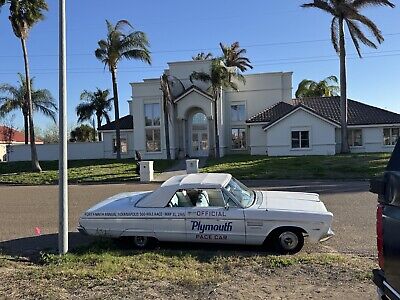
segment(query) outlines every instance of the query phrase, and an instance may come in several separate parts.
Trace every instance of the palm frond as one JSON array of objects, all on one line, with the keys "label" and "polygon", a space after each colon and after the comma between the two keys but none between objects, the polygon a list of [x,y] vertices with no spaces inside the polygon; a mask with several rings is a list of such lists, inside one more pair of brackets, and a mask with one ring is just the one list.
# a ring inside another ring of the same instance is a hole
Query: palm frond
[{"label": "palm frond", "polygon": [[149,52],[149,51],[141,49],[133,49],[123,53],[122,56],[127,59],[131,59],[138,60],[151,64],[151,56]]},{"label": "palm frond", "polygon": [[333,15],[336,15],[335,9],[331,6],[329,2],[322,0],[314,0],[313,2],[304,4],[301,5],[302,8],[317,8],[326,12]]},{"label": "palm frond", "polygon": [[336,53],[340,54],[339,41],[338,35],[339,31],[339,19],[338,17],[334,17],[332,20],[331,27],[331,41],[333,45],[336,52]]},{"label": "palm frond", "polygon": [[207,53],[207,54],[203,52],[201,52],[196,55],[197,56],[192,56],[192,60],[208,60],[213,58],[213,54],[210,52]]},{"label": "palm frond", "polygon": [[362,57],[359,42],[360,41],[364,44],[368,46],[376,49],[377,47],[374,43],[365,36],[359,28],[356,23],[355,23],[350,20],[346,20],[346,23],[349,29],[350,35],[360,58]]},{"label": "palm frond", "polygon": [[356,8],[359,9],[370,6],[387,6],[391,8],[395,8],[395,4],[387,0],[353,0],[355,1],[351,4]]},{"label": "palm frond", "polygon": [[365,16],[360,14],[352,14],[349,19],[358,21],[366,26],[374,36],[380,45],[384,40],[384,38],[381,31],[380,30],[374,22]]},{"label": "palm frond", "polygon": [[208,74],[204,72],[198,72],[194,71],[194,73],[193,71],[189,77],[190,81],[193,83],[194,80],[198,80],[204,82],[210,82],[211,80],[211,76]]}]

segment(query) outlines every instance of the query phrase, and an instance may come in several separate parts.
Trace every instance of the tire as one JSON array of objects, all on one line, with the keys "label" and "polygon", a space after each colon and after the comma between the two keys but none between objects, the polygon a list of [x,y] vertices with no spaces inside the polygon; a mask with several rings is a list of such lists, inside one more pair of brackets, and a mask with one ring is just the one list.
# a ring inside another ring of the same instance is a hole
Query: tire
[{"label": "tire", "polygon": [[140,249],[150,249],[154,247],[156,243],[156,241],[155,239],[151,237],[141,236],[136,236],[132,237],[132,242],[135,248]]},{"label": "tire", "polygon": [[275,250],[280,254],[294,254],[299,252],[303,248],[304,244],[304,238],[303,233],[299,230],[291,228],[287,228],[276,231],[274,234],[273,239]]}]

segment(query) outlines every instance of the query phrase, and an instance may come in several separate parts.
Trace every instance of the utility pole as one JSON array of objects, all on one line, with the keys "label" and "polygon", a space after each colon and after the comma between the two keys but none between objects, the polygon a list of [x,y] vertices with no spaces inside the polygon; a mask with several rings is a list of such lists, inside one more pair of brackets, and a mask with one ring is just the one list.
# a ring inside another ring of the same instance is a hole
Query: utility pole
[{"label": "utility pole", "polygon": [[65,8],[65,0],[59,0],[59,135],[60,139],[59,144],[59,222],[58,245],[59,254],[64,254],[68,252],[68,180],[67,165],[68,161],[67,152],[67,97],[66,70],[66,31]]}]

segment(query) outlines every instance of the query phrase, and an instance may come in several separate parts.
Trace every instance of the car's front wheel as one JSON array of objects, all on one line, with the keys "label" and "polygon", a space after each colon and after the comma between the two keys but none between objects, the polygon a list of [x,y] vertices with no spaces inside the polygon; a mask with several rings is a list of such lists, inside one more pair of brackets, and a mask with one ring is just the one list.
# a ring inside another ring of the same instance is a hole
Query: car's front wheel
[{"label": "car's front wheel", "polygon": [[156,245],[156,241],[154,238],[145,236],[134,236],[132,240],[133,240],[133,245],[138,249],[146,249],[154,247],[155,243]]},{"label": "car's front wheel", "polygon": [[281,229],[283,230],[279,230],[274,234],[274,238],[275,248],[279,254],[294,254],[298,252],[303,248],[304,244],[304,238],[303,234],[300,230],[288,229]]}]

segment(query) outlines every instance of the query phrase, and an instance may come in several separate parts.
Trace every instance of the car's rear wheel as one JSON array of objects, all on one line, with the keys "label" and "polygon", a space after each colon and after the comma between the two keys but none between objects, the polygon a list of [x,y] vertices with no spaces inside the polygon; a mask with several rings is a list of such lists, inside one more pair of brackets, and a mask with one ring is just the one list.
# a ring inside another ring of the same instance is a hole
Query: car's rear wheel
[{"label": "car's rear wheel", "polygon": [[300,230],[288,228],[289,229],[283,229],[276,231],[273,237],[276,251],[281,254],[294,254],[298,252],[303,248],[304,244],[304,238],[303,234]]},{"label": "car's rear wheel", "polygon": [[145,236],[134,236],[132,239],[134,247],[138,249],[148,249],[154,247],[156,243],[156,241],[154,238]]}]

